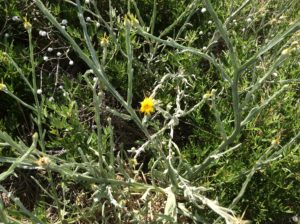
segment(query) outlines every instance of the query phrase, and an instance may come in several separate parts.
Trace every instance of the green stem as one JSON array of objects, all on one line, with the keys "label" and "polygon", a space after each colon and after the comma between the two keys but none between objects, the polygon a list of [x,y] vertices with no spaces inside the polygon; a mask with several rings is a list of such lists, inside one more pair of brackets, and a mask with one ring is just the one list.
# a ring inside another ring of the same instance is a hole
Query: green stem
[{"label": "green stem", "polygon": [[240,103],[238,91],[238,85],[239,77],[242,71],[240,69],[240,64],[238,60],[238,56],[236,51],[234,48],[230,39],[227,31],[225,27],[222,23],[217,14],[213,8],[209,0],[203,0],[204,3],[211,15],[221,36],[224,40],[228,48],[229,52],[229,56],[234,69],[233,76],[233,81],[231,86],[232,94],[233,108],[234,112],[235,130],[239,129],[241,120],[241,116]]},{"label": "green stem", "polygon": [[215,99],[212,99],[212,107],[217,123],[219,131],[223,140],[225,141],[227,139],[227,135],[225,129],[224,124],[221,119],[219,110],[217,108],[215,101]]},{"label": "green stem", "polygon": [[126,24],[125,31],[126,39],[126,43],[127,59],[127,66],[128,82],[127,99],[127,103],[130,107],[132,103],[132,97],[133,79],[133,69],[132,67],[133,55],[130,37],[130,30],[131,28],[129,24]]},{"label": "green stem", "polygon": [[25,160],[31,153],[35,148],[36,150],[36,142],[33,142],[30,148],[28,148],[26,153],[25,153],[20,157],[15,160],[8,169],[8,170],[0,174],[0,182],[1,182],[7,178],[7,177],[13,173],[16,167],[18,167],[19,164],[23,162],[23,160]]},{"label": "green stem", "polygon": [[102,135],[101,131],[102,131],[100,120],[100,107],[102,102],[102,95],[101,97],[102,92],[99,92],[99,94],[97,94],[97,84],[96,82],[93,88],[93,101],[95,109],[95,120],[97,128],[97,147],[99,155],[100,171],[104,170],[103,169],[103,158],[102,160],[103,154],[103,148],[102,139]]},{"label": "green stem", "polygon": [[37,108],[35,108],[28,104],[23,101],[11,92],[7,90],[6,89],[5,93],[12,97],[14,99],[22,105],[35,112],[37,112]]},{"label": "green stem", "polygon": [[34,55],[32,39],[32,34],[31,29],[28,29],[29,44],[30,56],[31,69],[32,77],[33,95],[34,97],[35,105],[37,113],[37,122],[39,137],[39,144],[43,152],[45,153],[44,137],[43,133],[42,124],[42,112],[40,103],[38,98],[37,91],[37,85],[35,67]]}]

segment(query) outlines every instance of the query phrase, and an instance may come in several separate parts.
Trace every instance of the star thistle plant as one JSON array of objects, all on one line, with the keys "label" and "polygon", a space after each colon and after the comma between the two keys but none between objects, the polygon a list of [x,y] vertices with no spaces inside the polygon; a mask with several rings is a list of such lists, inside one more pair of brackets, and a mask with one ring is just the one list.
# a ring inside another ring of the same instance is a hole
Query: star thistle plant
[{"label": "star thistle plant", "polygon": [[[263,221],[261,217],[276,218],[283,208],[280,199],[290,198],[296,201],[298,191],[282,192],[283,189],[294,189],[294,172],[298,166],[296,154],[300,146],[299,112],[294,105],[299,104],[297,92],[300,81],[296,69],[299,55],[300,19],[288,26],[276,27],[283,19],[266,21],[283,14],[276,10],[273,16],[270,11],[259,23],[261,11],[256,11],[251,0],[245,0],[241,5],[223,4],[230,13],[226,19],[222,10],[210,0],[192,0],[189,5],[169,5],[169,12],[178,11],[173,15],[167,13],[162,16],[161,6],[154,0],[152,14],[139,11],[138,5],[148,1],[127,1],[127,15],[124,3],[117,7],[109,0],[108,12],[103,18],[96,6],[96,1],[84,0],[65,1],[71,6],[70,15],[64,19],[54,16],[41,0],[34,0],[34,10],[40,10],[39,22],[35,18],[35,14],[23,19],[23,26],[28,36],[24,52],[28,52],[30,57],[18,57],[26,54],[13,53],[14,45],[8,45],[15,35],[5,34],[4,46],[8,53],[0,51],[1,76],[9,86],[0,81],[0,95],[15,100],[19,109],[25,108],[25,118],[31,119],[22,126],[21,136],[16,136],[19,125],[7,128],[12,135],[3,131],[12,122],[4,120],[9,111],[16,111],[7,99],[1,100],[0,112],[4,111],[5,117],[0,119],[0,150],[12,149],[8,156],[1,154],[0,160],[8,169],[0,174],[0,182],[7,181],[11,187],[11,176],[22,170],[29,170],[28,175],[42,191],[35,208],[31,211],[0,184],[0,194],[9,195],[10,206],[4,206],[0,198],[0,223],[8,223],[20,217],[22,223],[32,219],[34,223],[58,222],[65,223],[79,220],[103,223],[215,223],[238,224]],[[30,97],[14,89],[15,82],[10,80],[11,74],[25,82]],[[259,186],[266,186],[263,190],[268,190],[266,203],[276,197],[267,214],[263,211],[265,199]],[[137,108],[133,100],[146,87],[147,94]],[[288,206],[287,222],[298,218],[298,214],[291,214],[297,207]],[[45,206],[45,201],[51,201],[51,219],[47,221],[49,212]],[[64,64],[77,67],[66,71],[59,61],[64,60]],[[204,15],[203,21],[194,19],[199,11]],[[285,172],[270,179],[270,174],[278,174],[277,167]],[[59,91],[54,91],[46,85],[54,83]],[[258,31],[262,26],[264,31],[256,42]],[[43,74],[50,70],[49,77],[43,79]],[[286,174],[292,184],[286,186]],[[282,164],[292,163],[282,170]],[[283,196],[277,198],[277,188]],[[235,211],[248,211],[239,215]],[[47,60],[47,70],[42,68]],[[16,22],[14,17],[7,22]],[[67,55],[70,50],[73,60]],[[24,121],[15,118],[13,122]],[[32,135],[32,142],[27,138]]]}]

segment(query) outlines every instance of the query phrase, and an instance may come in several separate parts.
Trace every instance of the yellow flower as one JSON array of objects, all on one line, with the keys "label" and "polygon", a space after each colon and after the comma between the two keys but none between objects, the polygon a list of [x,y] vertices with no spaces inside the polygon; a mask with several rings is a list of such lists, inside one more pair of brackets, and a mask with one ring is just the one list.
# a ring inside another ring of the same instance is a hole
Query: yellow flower
[{"label": "yellow flower", "polygon": [[139,104],[141,104],[140,111],[141,112],[147,114],[145,115],[149,115],[154,112],[154,102],[153,98],[149,97],[147,97]]}]

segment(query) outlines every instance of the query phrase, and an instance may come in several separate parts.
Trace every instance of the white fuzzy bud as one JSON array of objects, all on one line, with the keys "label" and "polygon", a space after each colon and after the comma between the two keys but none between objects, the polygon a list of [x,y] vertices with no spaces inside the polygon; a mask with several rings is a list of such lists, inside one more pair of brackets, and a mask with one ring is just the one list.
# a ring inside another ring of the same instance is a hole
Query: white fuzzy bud
[{"label": "white fuzzy bud", "polygon": [[40,36],[44,37],[48,34],[47,33],[46,31],[40,30],[39,33]]},{"label": "white fuzzy bud", "polygon": [[13,16],[12,19],[14,21],[20,21],[20,17],[18,16]]},{"label": "white fuzzy bud", "polygon": [[61,23],[63,25],[67,25],[68,21],[65,19],[63,19]]}]

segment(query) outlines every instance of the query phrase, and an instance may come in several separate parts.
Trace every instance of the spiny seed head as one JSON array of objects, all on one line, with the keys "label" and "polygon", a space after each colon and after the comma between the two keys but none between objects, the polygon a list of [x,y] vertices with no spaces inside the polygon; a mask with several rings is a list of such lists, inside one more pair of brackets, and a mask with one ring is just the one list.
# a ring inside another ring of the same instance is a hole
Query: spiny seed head
[{"label": "spiny seed head", "polygon": [[86,194],[83,192],[82,192],[78,194],[76,198],[75,203],[77,206],[82,206],[80,207],[84,206],[86,199]]},{"label": "spiny seed head", "polygon": [[129,160],[129,165],[132,167],[136,167],[134,166],[138,165],[138,163],[136,159],[134,158],[130,159]]},{"label": "spiny seed head", "polygon": [[109,44],[109,39],[106,34],[105,32],[103,36],[103,37],[100,38],[100,45],[103,47],[107,47]]},{"label": "spiny seed head", "polygon": [[139,22],[135,16],[133,14],[129,13],[125,15],[124,21],[124,25],[126,26],[130,26],[134,27],[138,26]]},{"label": "spiny seed head", "polygon": [[28,18],[24,18],[24,24],[23,24],[25,29],[28,31],[30,31],[32,29],[32,25],[31,24],[27,19]]}]

